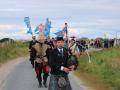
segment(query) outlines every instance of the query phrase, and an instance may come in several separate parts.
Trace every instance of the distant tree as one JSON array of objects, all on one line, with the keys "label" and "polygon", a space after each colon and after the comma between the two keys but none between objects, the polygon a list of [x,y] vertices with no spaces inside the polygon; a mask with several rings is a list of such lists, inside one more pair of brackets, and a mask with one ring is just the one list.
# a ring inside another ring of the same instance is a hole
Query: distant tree
[{"label": "distant tree", "polygon": [[6,43],[4,42],[13,43],[16,42],[12,39],[8,38],[4,38],[0,40],[0,43]]}]

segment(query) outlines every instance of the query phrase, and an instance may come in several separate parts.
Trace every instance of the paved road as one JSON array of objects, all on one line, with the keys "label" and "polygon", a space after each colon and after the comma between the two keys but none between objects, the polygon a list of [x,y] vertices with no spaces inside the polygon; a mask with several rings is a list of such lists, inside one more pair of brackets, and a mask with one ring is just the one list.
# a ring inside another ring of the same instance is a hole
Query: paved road
[{"label": "paved road", "polygon": [[[2,89],[0,90],[47,90],[47,88],[38,88],[38,83],[36,78],[34,68],[33,70],[28,60],[25,61],[16,66],[14,69],[6,79],[6,80]],[[73,88],[73,90],[84,90],[76,81],[72,75],[70,75],[70,81]]]}]

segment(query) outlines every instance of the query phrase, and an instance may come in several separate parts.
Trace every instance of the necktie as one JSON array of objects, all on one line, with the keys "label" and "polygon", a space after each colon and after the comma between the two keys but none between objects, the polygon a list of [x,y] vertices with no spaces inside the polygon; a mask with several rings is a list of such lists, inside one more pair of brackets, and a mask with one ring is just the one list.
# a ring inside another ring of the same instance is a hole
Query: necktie
[{"label": "necktie", "polygon": [[61,48],[60,51],[62,58],[63,56],[63,52]]}]

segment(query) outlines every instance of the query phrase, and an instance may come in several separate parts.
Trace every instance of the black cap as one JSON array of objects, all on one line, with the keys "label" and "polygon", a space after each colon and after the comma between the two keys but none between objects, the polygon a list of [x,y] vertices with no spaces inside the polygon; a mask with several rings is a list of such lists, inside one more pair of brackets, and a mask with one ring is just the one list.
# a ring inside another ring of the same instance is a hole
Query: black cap
[{"label": "black cap", "polygon": [[64,41],[63,37],[57,37],[56,41]]}]

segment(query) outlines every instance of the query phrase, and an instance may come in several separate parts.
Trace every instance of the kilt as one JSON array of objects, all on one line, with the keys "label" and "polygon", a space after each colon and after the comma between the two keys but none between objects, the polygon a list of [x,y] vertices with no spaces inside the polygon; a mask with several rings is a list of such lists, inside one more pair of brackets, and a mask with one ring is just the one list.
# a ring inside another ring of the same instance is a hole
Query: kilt
[{"label": "kilt", "polygon": [[49,85],[48,90],[72,90],[69,80],[68,76],[65,76],[66,81],[67,83],[66,87],[60,88],[58,85],[58,80],[60,76],[61,75],[51,75],[50,80],[50,81]]}]

